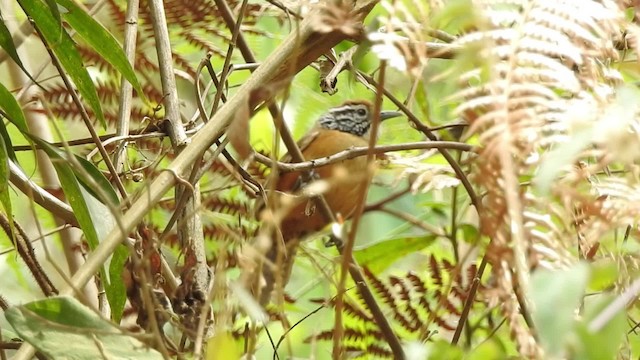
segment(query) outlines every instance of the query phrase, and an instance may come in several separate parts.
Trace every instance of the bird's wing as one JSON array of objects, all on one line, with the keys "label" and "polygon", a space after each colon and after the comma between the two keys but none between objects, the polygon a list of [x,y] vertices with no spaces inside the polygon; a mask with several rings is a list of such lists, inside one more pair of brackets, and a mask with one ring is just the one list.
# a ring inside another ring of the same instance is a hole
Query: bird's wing
[{"label": "bird's wing", "polygon": [[[316,129],[317,130],[313,130],[301,138],[297,143],[298,146],[301,152],[305,153],[304,152],[309,145],[318,137],[319,133],[320,132]],[[290,154],[286,153],[280,160],[280,162],[288,163],[292,163],[292,158]],[[307,160],[309,159],[304,159]]]},{"label": "bird's wing", "polygon": [[[301,189],[306,183],[303,179],[299,172],[293,172],[284,174],[279,179],[277,188],[280,190],[284,190],[291,193],[294,193]],[[300,139],[297,143],[299,148],[303,154],[310,144],[317,138],[319,134],[319,130],[312,130],[312,131]],[[280,160],[282,162],[288,163],[292,162],[292,158],[290,154],[286,153]]]}]

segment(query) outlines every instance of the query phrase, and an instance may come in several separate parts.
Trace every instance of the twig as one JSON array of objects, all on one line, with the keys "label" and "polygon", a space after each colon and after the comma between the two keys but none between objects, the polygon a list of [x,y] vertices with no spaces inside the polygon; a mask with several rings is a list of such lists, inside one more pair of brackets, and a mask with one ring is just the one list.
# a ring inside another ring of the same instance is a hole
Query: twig
[{"label": "twig", "polygon": [[[135,48],[136,44],[138,23],[137,24],[139,5],[139,0],[128,0],[125,18],[125,26],[123,50],[128,61],[133,68],[135,60]],[[123,75],[121,81],[121,85],[118,106],[118,118],[116,135],[121,136],[129,135],[133,91],[133,87]],[[113,156],[117,173],[121,173],[124,167],[127,142],[123,141],[117,148]]]},{"label": "twig", "polygon": [[403,196],[411,192],[411,188],[409,187],[405,189],[392,194],[374,203],[371,203],[365,206],[364,211],[366,212],[378,210],[382,208],[387,204],[398,199]]},{"label": "twig", "polygon": [[340,73],[344,70],[350,68],[352,64],[352,58],[359,46],[354,46],[349,49],[343,52],[339,55],[338,60],[334,65],[330,71],[324,76],[321,75],[320,86],[323,92],[325,92],[331,95],[335,94],[337,91],[336,84],[337,86],[337,78]]},{"label": "twig", "polygon": [[55,216],[63,220],[67,223],[77,227],[78,223],[71,207],[46,191],[29,179],[18,166],[9,159],[10,180],[12,184],[28,197],[32,199],[38,204]]},{"label": "twig", "polygon": [[[162,137],[167,136],[167,133],[155,131],[150,133],[145,127],[144,129],[138,129],[130,131],[128,136],[120,136],[114,133],[99,136],[100,141],[107,144],[113,142],[115,138],[120,141],[130,142],[130,141],[149,138]],[[90,138],[83,138],[66,141],[54,142],[49,144],[55,147],[68,147],[94,144],[94,139]],[[31,145],[16,145],[11,148],[16,152],[23,151],[32,151],[35,145],[35,149],[41,149],[40,145],[35,144]],[[190,130],[187,134],[195,132]]]},{"label": "twig", "polygon": [[381,207],[375,210],[383,212],[396,217],[424,230],[432,233],[438,236],[445,236],[444,232],[440,229],[432,225],[422,221],[414,216],[408,213],[400,211],[387,207]]},{"label": "twig", "polygon": [[321,310],[327,306],[323,304],[304,316],[285,331],[281,336],[274,348],[273,360],[275,360],[279,357],[277,353],[277,351],[280,345],[284,339],[285,339],[289,332],[293,330],[296,326],[300,324],[308,318]]},{"label": "twig", "polygon": [[20,256],[38,284],[44,295],[48,297],[57,294],[58,291],[49,278],[47,274],[43,269],[38,260],[26,233],[20,224],[12,219],[11,220],[4,214],[0,212],[0,226],[12,243]]},{"label": "twig", "polygon": [[463,309],[460,316],[459,322],[451,341],[451,345],[456,345],[458,342],[472,306],[475,299],[475,295],[480,284],[482,276],[484,272],[488,262],[486,254],[485,254],[477,271],[476,275],[473,280],[467,297],[465,301]]},{"label": "twig", "polygon": [[[259,153],[254,154],[256,161],[269,166],[275,165],[280,171],[285,172],[306,171],[350,159],[366,155],[370,148],[364,147],[355,147],[348,150],[345,150],[324,158],[302,162],[294,163],[275,162],[269,158]],[[463,143],[443,141],[434,141],[430,142],[417,142],[378,146],[371,149],[373,154],[379,154],[398,151],[424,149],[452,149],[464,151],[473,151],[473,146]]]},{"label": "twig", "polygon": [[637,298],[638,294],[640,294],[640,277],[632,282],[630,286],[621,294],[617,297],[588,324],[588,329],[591,333],[595,333],[601,330],[621,311],[625,309],[627,305]]},{"label": "twig", "polygon": [[[148,5],[155,39],[166,120],[163,125],[169,136],[174,152],[181,153],[189,142],[184,127],[181,121],[179,99],[173,66],[173,59],[164,7],[162,0],[149,0]],[[198,245],[203,243],[202,227],[199,216],[188,214],[199,207],[198,184],[191,184],[187,186],[178,186],[175,191],[176,203],[183,193],[189,192],[189,187],[195,188],[194,195],[187,203],[184,210],[176,209],[176,212],[180,215],[178,221],[178,237],[187,254],[193,254],[200,259],[204,259],[204,254],[198,254]],[[195,270],[194,280],[197,284],[201,284],[205,290],[208,282],[202,278],[202,271]],[[155,336],[161,335],[161,329],[157,328],[158,324],[154,321],[150,321]],[[167,351],[164,341],[158,337],[157,342],[163,354]],[[153,302],[145,301],[146,307],[153,306]],[[181,319],[183,323],[190,320],[185,317]],[[186,285],[183,277],[181,286]],[[176,172],[179,179],[181,174]],[[208,270],[204,269],[205,276]],[[178,302],[177,298],[172,301]],[[200,264],[206,264],[206,261]]]}]

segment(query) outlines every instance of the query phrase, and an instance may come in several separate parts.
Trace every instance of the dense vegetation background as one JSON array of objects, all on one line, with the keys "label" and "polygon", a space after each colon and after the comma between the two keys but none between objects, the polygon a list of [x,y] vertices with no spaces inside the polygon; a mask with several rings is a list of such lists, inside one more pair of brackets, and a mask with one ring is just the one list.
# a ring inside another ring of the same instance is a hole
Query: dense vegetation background
[{"label": "dense vegetation background", "polygon": [[[0,356],[70,358],[312,358],[316,359],[371,358],[561,358],[582,359],[637,358],[640,354],[637,330],[638,262],[639,170],[638,5],[635,1],[582,0],[494,1],[477,0],[362,1],[98,0],[3,0],[0,4],[0,252]],[[375,177],[354,220],[337,222],[305,242],[295,258],[293,277],[283,290],[286,300],[262,308],[253,297],[247,277],[264,254],[269,220],[256,221],[256,200],[270,194],[261,190],[267,178],[287,168],[277,162],[327,109],[353,99],[367,99],[382,109],[402,111],[404,117],[383,122],[375,149],[350,149],[349,156],[377,153]],[[342,250],[324,244],[331,232],[345,241]]]}]

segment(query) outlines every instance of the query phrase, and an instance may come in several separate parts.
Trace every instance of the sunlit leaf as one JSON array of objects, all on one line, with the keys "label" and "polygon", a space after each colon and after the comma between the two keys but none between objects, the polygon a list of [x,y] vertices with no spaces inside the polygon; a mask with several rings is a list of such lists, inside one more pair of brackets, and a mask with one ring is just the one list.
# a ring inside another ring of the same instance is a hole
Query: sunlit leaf
[{"label": "sunlit leaf", "polygon": [[100,358],[100,353],[111,359],[162,359],[161,354],[146,345],[136,338],[125,333],[117,327],[83,305],[78,301],[70,297],[56,297],[12,307],[5,312],[6,318],[17,333],[40,352],[52,359],[87,359]]},{"label": "sunlit leaf", "polygon": [[22,109],[17,101],[14,97],[4,85],[0,82],[0,108],[4,111],[8,118],[20,131],[24,132],[28,132],[26,120]]},{"label": "sunlit leaf", "polygon": [[579,338],[578,344],[572,348],[574,354],[573,358],[578,359],[592,360],[605,359],[615,359],[619,354],[620,346],[625,337],[627,330],[627,326],[626,315],[623,308],[611,317],[607,323],[599,331],[589,331],[589,323],[597,316],[614,300],[614,296],[608,294],[603,296],[598,296],[585,302],[584,316],[582,321],[577,328],[576,333]]},{"label": "sunlit leaf", "polygon": [[119,323],[123,312],[127,297],[125,285],[122,279],[122,274],[126,261],[129,256],[129,251],[127,247],[123,245],[119,245],[114,252],[109,267],[109,279],[107,293],[108,301],[110,305],[112,318],[116,323]]},{"label": "sunlit leaf", "polygon": [[436,235],[429,235],[431,236],[413,237],[392,239],[378,242],[373,244],[358,248],[354,250],[354,256],[361,266],[365,266],[376,275],[385,269],[395,261],[400,258],[414,252],[419,251],[431,245],[436,239]]},{"label": "sunlit leaf", "polygon": [[542,345],[550,356],[561,354],[575,328],[576,319],[575,313],[584,294],[589,275],[589,267],[583,263],[579,263],[567,270],[557,271],[538,270],[532,275],[529,294],[534,306],[533,319]]}]

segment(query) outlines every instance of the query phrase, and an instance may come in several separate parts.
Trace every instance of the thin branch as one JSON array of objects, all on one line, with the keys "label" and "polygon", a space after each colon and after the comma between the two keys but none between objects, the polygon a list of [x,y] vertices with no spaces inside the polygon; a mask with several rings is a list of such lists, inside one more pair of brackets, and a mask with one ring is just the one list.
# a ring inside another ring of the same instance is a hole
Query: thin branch
[{"label": "thin branch", "polygon": [[[350,149],[342,151],[328,157],[297,163],[286,163],[278,161],[275,162],[269,158],[259,153],[254,154],[256,161],[265,165],[271,166],[276,165],[281,172],[287,172],[306,171],[350,159],[367,155],[369,148],[365,147],[354,147]],[[464,143],[443,141],[434,141],[430,142],[417,142],[378,146],[371,148],[372,154],[380,154],[390,152],[423,149],[451,149],[465,151],[473,151],[473,146]]]},{"label": "thin branch", "polygon": [[624,310],[630,302],[637,298],[640,293],[640,277],[631,283],[624,292],[617,297],[588,324],[588,329],[591,333],[595,333],[599,331],[609,323],[619,312]]},{"label": "thin branch", "polygon": [[[128,0],[125,18],[125,26],[123,50],[128,61],[133,67],[135,62],[135,49],[137,37],[139,0]],[[122,76],[119,100],[118,118],[116,136],[125,136],[129,134],[132,103],[133,86]],[[117,173],[121,173],[124,168],[124,164],[126,156],[126,148],[127,142],[123,142],[118,145],[113,156]]]},{"label": "thin branch", "polygon": [[484,272],[488,262],[486,254],[485,254],[477,271],[476,275],[473,280],[460,317],[459,322],[451,341],[451,345],[456,345],[458,342],[465,324],[467,324],[467,320],[472,306],[475,300],[475,296],[479,287],[481,280],[481,278]]},{"label": "thin branch", "polygon": [[73,211],[69,205],[63,202],[39,186],[28,178],[28,177],[13,161],[9,160],[10,180],[12,184],[28,197],[32,199],[38,204],[55,216],[63,220],[67,223],[77,227],[78,223]]},{"label": "thin branch", "polygon": [[396,200],[405,195],[411,192],[411,188],[409,187],[405,189],[392,194],[374,203],[369,204],[365,206],[364,211],[366,212],[378,210],[382,208],[389,203]]},{"label": "thin branch", "polygon": [[275,360],[279,357],[277,353],[277,351],[279,347],[282,342],[286,337],[296,326],[300,324],[311,316],[315,314],[321,310],[326,307],[325,303],[304,316],[295,323],[284,332],[281,336],[274,349],[273,360]]},{"label": "thin branch", "polygon": [[407,222],[426,231],[430,232],[438,236],[445,236],[445,233],[440,229],[419,219],[416,217],[406,212],[400,211],[387,207],[380,207],[375,210],[394,216]]},{"label": "thin branch", "polygon": [[31,242],[21,225],[12,219],[11,220],[4,214],[0,212],[0,226],[12,243],[17,251],[17,252],[33,276],[44,295],[48,297],[59,293],[58,291],[45,272],[39,262],[32,247]]}]

